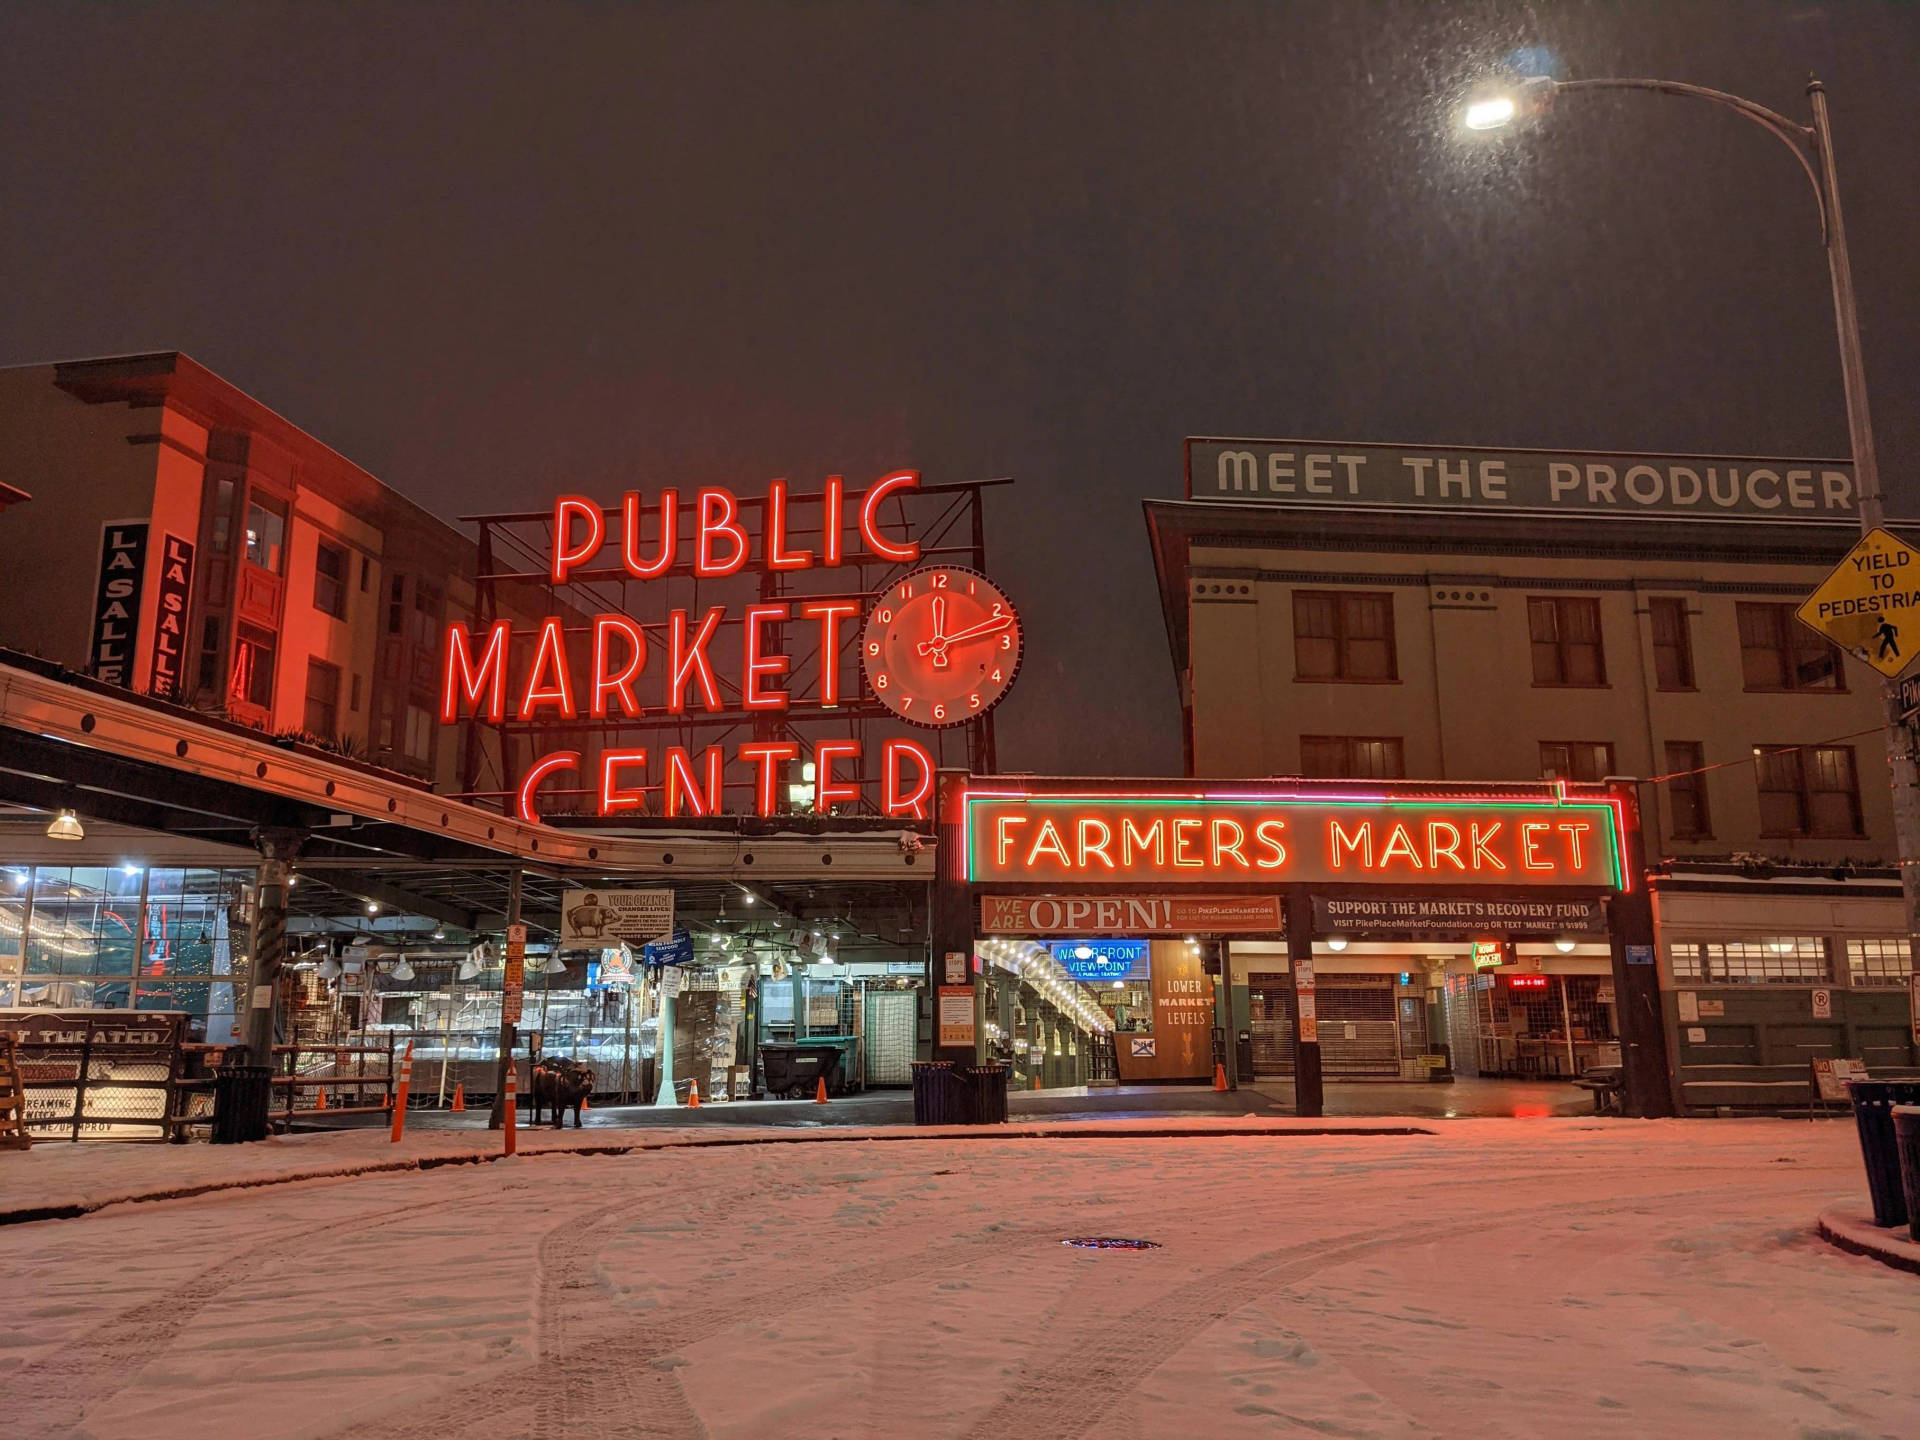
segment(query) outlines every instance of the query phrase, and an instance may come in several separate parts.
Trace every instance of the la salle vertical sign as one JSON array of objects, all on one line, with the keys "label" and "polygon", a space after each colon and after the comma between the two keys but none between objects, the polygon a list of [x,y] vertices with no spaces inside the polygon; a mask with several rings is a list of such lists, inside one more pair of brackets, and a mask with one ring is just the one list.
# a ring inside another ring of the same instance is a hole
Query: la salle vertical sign
[{"label": "la salle vertical sign", "polygon": [[98,679],[115,685],[132,686],[133,662],[138,635],[149,532],[147,521],[109,522],[103,529],[102,549],[89,649],[87,670]]},{"label": "la salle vertical sign", "polygon": [[147,690],[154,697],[178,703],[185,693],[181,671],[185,650],[185,635],[195,550],[193,543],[163,532],[155,624]]}]

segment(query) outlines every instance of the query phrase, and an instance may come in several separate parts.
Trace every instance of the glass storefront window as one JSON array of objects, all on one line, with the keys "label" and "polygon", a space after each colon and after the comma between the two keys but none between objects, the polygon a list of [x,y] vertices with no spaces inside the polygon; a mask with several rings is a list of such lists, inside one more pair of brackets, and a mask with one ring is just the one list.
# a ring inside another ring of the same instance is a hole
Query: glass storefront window
[{"label": "glass storefront window", "polygon": [[38,867],[34,874],[24,970],[30,975],[130,975],[137,949],[139,872],[129,874],[116,867]]}]

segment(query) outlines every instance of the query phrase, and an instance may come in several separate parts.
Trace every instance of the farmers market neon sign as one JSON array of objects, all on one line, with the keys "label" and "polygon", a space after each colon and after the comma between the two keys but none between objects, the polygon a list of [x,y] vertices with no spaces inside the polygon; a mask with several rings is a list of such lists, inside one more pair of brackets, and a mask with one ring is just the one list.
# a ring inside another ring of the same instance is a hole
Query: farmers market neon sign
[{"label": "farmers market neon sign", "polygon": [[970,882],[1047,880],[1083,883],[1361,882],[1384,880],[1442,885],[1591,886],[1625,889],[1619,804],[1612,799],[1548,798],[1401,799],[1381,794],[1326,797],[1308,794],[1197,793],[1185,795],[1019,794],[973,791],[964,796],[963,839]]}]

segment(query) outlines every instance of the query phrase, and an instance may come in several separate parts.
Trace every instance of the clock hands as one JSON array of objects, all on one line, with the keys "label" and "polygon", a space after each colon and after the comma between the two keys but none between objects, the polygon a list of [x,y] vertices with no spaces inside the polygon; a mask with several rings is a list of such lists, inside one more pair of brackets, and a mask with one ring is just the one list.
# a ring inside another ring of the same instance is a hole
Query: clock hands
[{"label": "clock hands", "polygon": [[945,634],[945,597],[935,596],[932,603],[934,633],[928,640],[918,643],[917,653],[922,656],[930,656],[935,667],[946,668],[949,663],[948,649],[953,644],[979,638],[1009,628],[1014,622],[1012,615],[993,618],[952,634]]}]

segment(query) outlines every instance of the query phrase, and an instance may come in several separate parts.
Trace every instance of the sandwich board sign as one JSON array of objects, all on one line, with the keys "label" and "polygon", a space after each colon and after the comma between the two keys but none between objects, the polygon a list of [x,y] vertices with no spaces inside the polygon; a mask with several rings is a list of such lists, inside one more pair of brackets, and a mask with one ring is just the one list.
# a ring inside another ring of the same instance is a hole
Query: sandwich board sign
[{"label": "sandwich board sign", "polygon": [[1920,548],[1910,546],[1881,527],[1867,533],[1797,610],[1798,619],[1888,678],[1898,677],[1920,648]]}]

